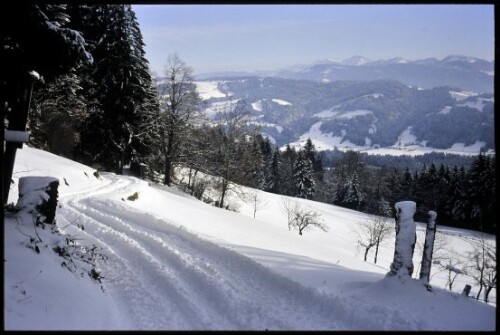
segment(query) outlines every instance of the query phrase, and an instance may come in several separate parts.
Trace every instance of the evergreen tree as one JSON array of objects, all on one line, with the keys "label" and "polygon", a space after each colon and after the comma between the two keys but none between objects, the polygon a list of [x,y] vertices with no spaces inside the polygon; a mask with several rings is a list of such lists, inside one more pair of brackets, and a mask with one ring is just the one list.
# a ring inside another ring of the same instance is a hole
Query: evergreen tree
[{"label": "evergreen tree", "polygon": [[357,175],[355,172],[351,179],[348,180],[347,183],[342,186],[339,199],[337,201],[341,206],[357,210],[359,210],[361,206],[364,199],[364,195],[361,191]]},{"label": "evergreen tree", "polygon": [[297,158],[297,153],[294,148],[287,145],[282,155],[282,171],[281,169],[282,183],[281,190],[282,194],[290,196],[295,196],[295,187],[293,175],[294,168],[294,164]]},{"label": "evergreen tree", "polygon": [[87,90],[88,100],[95,102],[94,108],[89,108],[87,118],[81,130],[80,154],[86,163],[99,163],[109,170],[122,173],[124,166],[132,162],[138,163],[150,148],[153,142],[150,135],[154,133],[153,122],[157,108],[154,91],[146,60],[144,56],[143,44],[137,21],[130,5],[73,5],[72,13],[75,20],[81,26],[82,32],[89,40],[89,47],[94,57],[94,66],[80,69],[80,75],[87,78],[81,85]]},{"label": "evergreen tree", "polygon": [[269,168],[269,164],[267,156],[264,149],[266,147],[265,143],[267,139],[264,139],[260,133],[257,133],[252,135],[251,150],[251,155],[252,159],[250,161],[250,176],[248,186],[253,188],[262,189],[266,190],[266,181],[268,173]]},{"label": "evergreen tree", "polygon": [[482,153],[481,153],[473,163],[470,169],[468,176],[469,183],[468,192],[472,206],[471,217],[476,223],[478,229],[482,231],[492,232],[495,225],[496,216],[495,171],[495,164],[494,159],[489,157]]},{"label": "evergreen tree", "polygon": [[311,162],[313,170],[314,175],[316,180],[321,181],[323,180],[323,174],[324,172],[322,160],[318,153],[316,151],[315,147],[310,138],[308,138],[305,145],[303,149],[305,153],[305,157],[308,158]]},{"label": "evergreen tree", "polygon": [[278,148],[273,151],[272,158],[270,169],[269,178],[266,184],[266,189],[273,193],[280,194],[282,190],[282,170],[283,162],[282,164],[281,154]]},{"label": "evergreen tree", "polygon": [[76,72],[73,68],[69,73],[59,76],[55,81],[47,83],[38,83],[34,89],[29,116],[29,127],[31,131],[30,142],[34,147],[40,148],[53,153],[73,159],[74,150],[79,140],[79,136],[78,129],[82,122],[85,118],[87,107],[80,83],[80,77],[77,76]]},{"label": "evergreen tree", "polygon": [[293,173],[293,179],[295,186],[295,196],[301,198],[308,199],[312,199],[314,195],[315,191],[315,182],[313,178],[313,172],[312,165],[311,161],[307,158],[305,153],[302,149],[298,154],[297,158],[294,164]]},{"label": "evergreen tree", "polygon": [[413,176],[408,167],[406,167],[400,182],[401,183],[399,187],[398,188],[400,192],[400,194],[402,198],[400,199],[409,200],[414,200],[414,187],[415,189],[414,183]]},{"label": "evergreen tree", "polygon": [[464,167],[462,165],[460,169],[455,165],[450,174],[449,191],[445,206],[445,211],[448,215],[459,227],[465,227],[465,221],[470,215],[470,203],[467,199],[467,175]]}]

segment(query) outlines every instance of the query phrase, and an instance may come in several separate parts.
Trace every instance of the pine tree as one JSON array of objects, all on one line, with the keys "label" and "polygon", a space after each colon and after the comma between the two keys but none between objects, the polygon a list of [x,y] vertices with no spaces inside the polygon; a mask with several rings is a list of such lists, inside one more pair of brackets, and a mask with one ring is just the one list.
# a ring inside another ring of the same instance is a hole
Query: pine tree
[{"label": "pine tree", "polygon": [[477,226],[476,228],[482,231],[486,231],[491,232],[495,226],[496,213],[495,174],[495,164],[494,159],[489,157],[482,153],[481,153],[472,164],[468,174],[469,186],[467,190],[472,205],[471,218],[475,221]]},{"label": "pine tree", "polygon": [[414,200],[414,191],[415,187],[414,183],[413,176],[408,167],[406,167],[400,182],[398,189],[400,193],[401,199],[399,200]]},{"label": "pine tree", "polygon": [[31,131],[30,142],[33,146],[60,155],[73,159],[73,151],[79,140],[78,128],[81,124],[85,117],[87,107],[84,98],[80,84],[80,79],[77,75],[74,69],[67,74],[59,76],[55,81],[48,83],[37,83],[33,93],[29,117],[29,125]]},{"label": "pine tree", "polygon": [[277,147],[273,152],[272,157],[272,161],[271,163],[269,177],[266,184],[266,188],[272,193],[281,194],[282,190],[282,170],[283,162],[282,164],[281,153]]},{"label": "pine tree", "polygon": [[305,145],[303,149],[305,153],[306,158],[308,158],[311,162],[313,170],[314,175],[316,180],[321,181],[323,180],[323,176],[324,172],[322,160],[318,153],[317,152],[315,147],[310,138],[308,138]]},{"label": "pine tree", "polygon": [[94,57],[94,66],[80,69],[82,84],[87,93],[88,100],[92,102],[92,107],[88,109],[87,118],[81,129],[81,142],[79,148],[80,155],[86,163],[99,163],[109,170],[122,173],[124,166],[132,162],[138,163],[147,152],[153,142],[150,135],[154,134],[153,121],[157,107],[154,91],[148,69],[148,65],[144,55],[143,44],[138,25],[130,5],[73,5],[72,14],[76,21],[81,27],[82,32],[89,41],[89,47]]},{"label": "pine tree", "polygon": [[341,206],[357,210],[359,210],[361,206],[364,199],[364,195],[361,191],[358,179],[357,173],[354,173],[352,179],[348,180],[347,184],[343,188],[343,196],[340,202]]},{"label": "pine tree", "polygon": [[287,145],[284,152],[282,154],[282,166],[281,173],[282,179],[281,194],[291,196],[295,196],[295,187],[293,175],[294,167],[295,162],[297,158],[297,153],[294,148]]},{"label": "pine tree", "polygon": [[[92,58],[85,46],[85,41],[80,32],[68,26],[69,20],[65,5],[55,4],[13,3],[8,6],[3,6],[0,12],[0,41],[3,45],[0,49],[0,58],[5,65],[2,69],[2,79],[0,83],[2,118],[8,117],[8,130],[24,131],[26,127],[33,83],[40,76],[47,82],[53,81],[57,76],[66,74],[78,64],[91,63]],[[18,143],[6,142],[3,154],[3,163],[1,180],[2,184],[2,202],[7,200],[10,188],[10,184]],[[2,141],[4,134],[3,128],[6,120],[4,118],[1,133]]]},{"label": "pine tree", "polygon": [[301,198],[308,199],[312,199],[314,195],[315,191],[315,183],[313,177],[313,173],[312,164],[310,160],[306,157],[305,153],[302,149],[298,154],[297,158],[294,164],[293,173],[293,180],[295,184],[295,196]]}]

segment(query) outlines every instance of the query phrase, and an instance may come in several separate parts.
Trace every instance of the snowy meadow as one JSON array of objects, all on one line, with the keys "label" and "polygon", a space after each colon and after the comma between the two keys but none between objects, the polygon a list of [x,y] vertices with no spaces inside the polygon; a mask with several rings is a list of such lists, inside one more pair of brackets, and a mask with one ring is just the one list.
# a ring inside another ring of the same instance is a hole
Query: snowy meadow
[{"label": "snowy meadow", "polygon": [[[413,257],[414,272],[412,277],[402,281],[395,277],[386,277],[393,259],[395,234],[393,219],[390,234],[380,246],[375,265],[373,248],[364,260],[362,225],[375,219],[367,214],[327,204],[282,196],[242,187],[228,199],[233,211],[214,207],[184,193],[180,187],[165,187],[132,177],[105,173],[96,174],[92,168],[40,150],[27,147],[18,151],[8,203],[17,203],[19,178],[26,176],[48,176],[60,179],[56,225],[35,225],[32,214],[22,211],[5,215],[4,314],[5,330],[400,330],[496,331],[496,288],[490,292],[488,303],[474,299],[480,289],[474,279],[473,256],[480,246],[496,247],[495,236],[438,225],[429,290],[418,280],[426,223],[416,223],[417,240]],[[287,225],[286,203],[313,211],[327,229],[307,227],[302,234]],[[466,284],[472,287],[469,298],[461,294]]]}]

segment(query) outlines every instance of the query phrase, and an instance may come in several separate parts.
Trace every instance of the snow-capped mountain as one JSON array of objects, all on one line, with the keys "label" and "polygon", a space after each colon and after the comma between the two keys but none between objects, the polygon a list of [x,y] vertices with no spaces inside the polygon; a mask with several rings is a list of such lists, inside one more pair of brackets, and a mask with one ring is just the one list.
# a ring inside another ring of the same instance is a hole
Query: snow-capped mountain
[{"label": "snow-capped mountain", "polygon": [[367,80],[390,79],[396,80],[406,85],[417,86],[424,88],[431,88],[439,86],[446,86],[459,87],[463,89],[483,93],[493,93],[494,71],[494,63],[479,58],[456,55],[452,55],[439,60],[432,58],[411,61],[400,57],[383,60],[371,60],[361,56],[355,56],[340,62],[325,61],[320,63],[316,62],[306,67],[302,66],[300,71],[282,69],[273,75],[280,77],[294,79],[304,79],[325,82],[331,82],[337,80]]},{"label": "snow-capped mountain", "polygon": [[201,81],[196,83],[201,96],[205,98],[207,115],[212,115],[230,101],[244,100],[253,118],[253,124],[260,126],[261,132],[268,136],[274,144],[280,147],[289,144],[300,146],[310,137],[318,150],[347,148],[373,152],[382,149],[396,150],[398,154],[411,152],[420,154],[431,151],[471,154],[477,154],[481,150],[494,150],[494,99],[492,94],[481,94],[450,87],[427,89],[402,84],[392,80],[360,81],[340,81],[325,83],[303,80],[295,80],[272,77],[245,77],[241,78],[227,78],[223,80]]},{"label": "snow-capped mountain", "polygon": [[352,57],[347,59],[341,62],[342,65],[349,66],[359,66],[369,64],[373,62],[373,61],[362,56],[354,56]]}]

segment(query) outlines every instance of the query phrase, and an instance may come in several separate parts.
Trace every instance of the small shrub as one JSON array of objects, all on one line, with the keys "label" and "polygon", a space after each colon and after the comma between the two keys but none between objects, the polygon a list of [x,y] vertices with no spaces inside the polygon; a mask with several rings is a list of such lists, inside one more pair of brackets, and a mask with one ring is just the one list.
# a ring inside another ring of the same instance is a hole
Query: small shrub
[{"label": "small shrub", "polygon": [[137,200],[139,196],[138,192],[136,192],[131,195],[127,197],[127,200],[133,201]]}]

